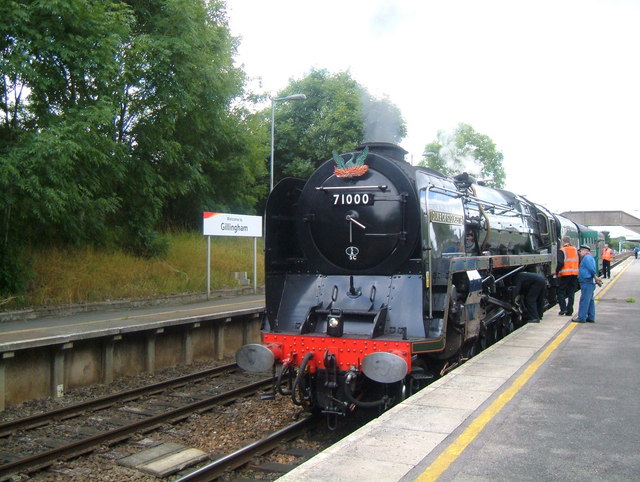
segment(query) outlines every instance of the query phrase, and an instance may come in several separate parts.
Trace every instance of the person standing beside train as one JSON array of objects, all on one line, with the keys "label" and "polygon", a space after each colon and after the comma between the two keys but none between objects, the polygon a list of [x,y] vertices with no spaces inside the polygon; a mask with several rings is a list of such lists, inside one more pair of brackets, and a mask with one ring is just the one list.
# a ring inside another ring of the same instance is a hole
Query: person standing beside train
[{"label": "person standing beside train", "polygon": [[602,274],[603,278],[610,278],[610,272],[611,262],[613,254],[611,249],[610,249],[608,244],[605,244],[602,254]]},{"label": "person standing beside train", "polygon": [[581,245],[579,250],[581,257],[578,279],[581,291],[578,313],[576,317],[572,318],[571,322],[585,323],[583,322],[595,323],[595,304],[593,296],[596,284],[601,287],[602,283],[598,275],[595,259],[591,254],[590,246],[586,245]]},{"label": "person standing beside train", "polygon": [[563,246],[558,250],[557,269],[556,273],[558,282],[557,299],[560,309],[559,315],[571,316],[573,314],[574,296],[578,286],[579,262],[578,250],[571,244],[571,239],[566,236],[562,238]]}]

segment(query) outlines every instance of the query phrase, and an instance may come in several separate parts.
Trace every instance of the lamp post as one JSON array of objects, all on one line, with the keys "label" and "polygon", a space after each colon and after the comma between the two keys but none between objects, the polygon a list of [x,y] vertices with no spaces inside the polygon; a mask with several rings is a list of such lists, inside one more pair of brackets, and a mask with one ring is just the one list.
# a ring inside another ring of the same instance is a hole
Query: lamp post
[{"label": "lamp post", "polygon": [[273,189],[274,181],[274,130],[275,110],[275,106],[276,102],[294,100],[305,100],[307,95],[301,94],[294,94],[284,97],[272,97],[271,100],[272,105],[271,114],[271,142],[270,165],[270,193]]}]

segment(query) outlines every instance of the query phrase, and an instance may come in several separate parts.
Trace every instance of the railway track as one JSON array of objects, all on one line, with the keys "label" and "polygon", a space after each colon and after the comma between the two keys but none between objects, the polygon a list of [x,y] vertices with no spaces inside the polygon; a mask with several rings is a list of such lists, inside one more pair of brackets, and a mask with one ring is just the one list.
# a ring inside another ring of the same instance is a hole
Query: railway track
[{"label": "railway track", "polygon": [[616,266],[633,255],[633,252],[625,252],[623,253],[618,253],[614,255],[612,261],[611,266],[612,268]]},{"label": "railway track", "polygon": [[6,422],[0,423],[0,437],[5,437],[17,431],[40,427],[58,420],[62,420],[78,416],[84,413],[108,408],[118,403],[134,400],[143,396],[160,393],[166,390],[183,386],[190,383],[209,377],[232,373],[239,368],[233,363],[220,366],[160,382],[128,390],[54,410]]},{"label": "railway track", "polygon": [[[46,426],[50,434],[60,422],[72,420],[76,428],[76,434],[81,436],[68,441],[54,440],[56,447],[28,455],[13,454],[9,457],[15,460],[6,461],[7,453],[2,453],[6,463],[0,466],[0,480],[17,473],[27,473],[42,469],[57,461],[87,453],[104,444],[111,444],[124,440],[141,431],[147,431],[167,423],[175,423],[186,418],[195,413],[206,411],[219,404],[229,403],[233,400],[253,394],[273,385],[274,378],[269,377],[219,393],[208,395],[203,393],[177,394],[178,402],[171,403],[168,409],[166,403],[162,410],[151,407],[136,409],[118,405],[147,396],[153,397],[198,381],[231,373],[236,369],[235,364],[230,364],[179,378],[123,392],[91,401],[74,405],[49,412],[0,424],[0,433],[6,438],[4,446],[12,446],[11,437],[19,435],[18,439],[24,439],[24,432],[30,433]],[[92,423],[91,416],[97,412],[115,408],[117,414],[125,413],[134,419],[129,420],[119,417],[114,426],[96,428],[97,423]],[[60,428],[60,432],[69,432]],[[81,418],[88,415],[86,419]]]},{"label": "railway track", "polygon": [[298,437],[311,428],[322,424],[322,418],[314,415],[309,417],[294,423],[240,449],[226,456],[220,458],[204,466],[177,480],[187,482],[207,482],[218,478],[227,472],[242,466],[251,462],[257,457],[275,449],[279,448],[286,442]]}]

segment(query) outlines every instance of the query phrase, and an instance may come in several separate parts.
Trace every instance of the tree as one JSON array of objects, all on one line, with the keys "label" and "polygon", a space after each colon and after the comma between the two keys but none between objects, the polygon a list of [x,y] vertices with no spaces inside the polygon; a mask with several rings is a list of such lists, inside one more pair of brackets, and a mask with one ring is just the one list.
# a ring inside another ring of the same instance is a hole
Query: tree
[{"label": "tree", "polygon": [[21,248],[30,240],[76,242],[97,238],[104,233],[104,220],[121,205],[113,187],[122,180],[123,170],[117,159],[118,150],[110,135],[112,120],[111,86],[108,81],[118,72],[114,53],[128,29],[128,13],[125,5],[115,2],[44,2],[8,1],[0,7],[0,64],[3,68],[0,96],[0,194],[1,217],[0,234],[0,292],[15,292],[24,287],[26,267],[20,261]]},{"label": "tree", "polygon": [[124,224],[136,249],[147,250],[145,245],[135,246],[146,239],[137,235],[143,226],[153,242],[153,232],[159,221],[166,225],[195,227],[200,224],[202,211],[231,208],[250,212],[268,188],[260,184],[265,171],[262,159],[266,152],[266,144],[257,144],[264,139],[257,132],[256,117],[234,103],[243,93],[244,73],[233,65],[236,43],[230,34],[223,2],[196,0],[166,0],[151,2],[134,2],[136,21],[130,41],[123,46],[120,103],[121,108],[116,121],[119,137],[128,147],[135,162],[129,166],[132,179],[139,179],[139,183],[124,187],[123,196],[127,201],[118,222]]},{"label": "tree", "polygon": [[6,0],[0,3],[0,268],[0,293],[14,292],[24,287],[25,266],[18,261],[20,248],[30,243],[116,243],[144,256],[162,253],[163,245],[157,231],[164,226],[200,226],[202,210],[231,208],[250,212],[266,192],[264,158],[268,147],[261,118],[236,105],[244,93],[245,74],[232,63],[237,41],[230,34],[223,0],[62,0],[52,1]]},{"label": "tree", "polygon": [[[406,134],[406,127],[398,108],[386,98],[380,100],[375,98],[346,72],[331,74],[327,70],[313,70],[301,80],[292,80],[284,90],[278,93],[277,97],[301,93],[306,94],[307,100],[277,103],[275,115],[275,162],[274,177],[276,181],[286,176],[306,178],[323,162],[331,158],[333,151],[342,152],[353,150],[360,142],[373,140],[393,142],[399,142]],[[262,115],[267,116],[266,110]]]},{"label": "tree", "polygon": [[467,172],[478,179],[484,181],[486,185],[498,188],[504,188],[506,174],[502,165],[503,154],[498,151],[494,143],[488,136],[476,132],[469,124],[460,123],[453,132],[449,134],[442,131],[438,131],[437,140],[425,146],[424,157],[420,165],[435,169],[446,175],[450,176],[463,172]]}]

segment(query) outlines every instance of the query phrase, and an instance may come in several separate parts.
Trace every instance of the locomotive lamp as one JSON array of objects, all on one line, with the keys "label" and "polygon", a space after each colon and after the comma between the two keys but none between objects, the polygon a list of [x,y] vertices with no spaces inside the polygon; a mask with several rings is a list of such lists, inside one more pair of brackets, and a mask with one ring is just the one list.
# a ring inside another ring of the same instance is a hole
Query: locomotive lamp
[{"label": "locomotive lamp", "polygon": [[327,335],[334,337],[341,337],[344,331],[344,327],[342,315],[342,310],[331,310],[328,316],[327,321]]},{"label": "locomotive lamp", "polygon": [[274,132],[275,110],[275,106],[276,102],[281,102],[293,100],[305,100],[307,95],[301,94],[294,94],[284,97],[278,97],[280,98],[272,97],[271,100],[272,104],[271,115],[271,142],[270,165],[270,193],[273,189],[274,183]]}]

